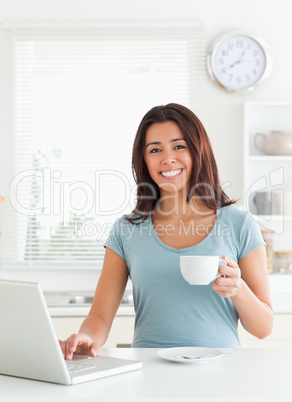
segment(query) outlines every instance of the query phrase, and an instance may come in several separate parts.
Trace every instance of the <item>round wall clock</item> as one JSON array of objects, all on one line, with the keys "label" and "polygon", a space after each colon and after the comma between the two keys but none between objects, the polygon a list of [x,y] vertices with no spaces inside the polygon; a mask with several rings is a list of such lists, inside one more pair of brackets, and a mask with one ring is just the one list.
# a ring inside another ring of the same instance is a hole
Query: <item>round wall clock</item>
[{"label": "round wall clock", "polygon": [[255,35],[239,31],[233,31],[225,34],[219,37],[212,45],[207,56],[207,65],[208,71],[212,79],[222,88],[230,92],[235,92],[250,91],[264,79],[270,75],[273,63],[267,46],[263,40]]}]

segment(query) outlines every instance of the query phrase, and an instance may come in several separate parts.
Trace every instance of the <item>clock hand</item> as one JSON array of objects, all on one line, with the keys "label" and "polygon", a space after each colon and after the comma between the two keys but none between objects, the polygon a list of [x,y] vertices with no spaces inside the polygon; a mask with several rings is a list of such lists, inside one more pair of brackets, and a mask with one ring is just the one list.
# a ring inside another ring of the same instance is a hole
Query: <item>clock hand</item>
[{"label": "clock hand", "polygon": [[245,49],[242,53],[242,54],[238,62],[239,64],[241,62],[243,57],[245,53]]},{"label": "clock hand", "polygon": [[254,62],[259,60],[257,59],[247,59],[245,60],[241,61],[243,62]]},{"label": "clock hand", "polygon": [[240,61],[238,60],[236,61],[232,64],[228,67],[230,68],[234,68],[235,65],[240,63]]},{"label": "clock hand", "polygon": [[243,51],[239,59],[240,60],[235,61],[234,63],[229,66],[229,68],[233,68],[236,64],[240,64],[242,61],[242,59],[245,53],[245,51]]}]

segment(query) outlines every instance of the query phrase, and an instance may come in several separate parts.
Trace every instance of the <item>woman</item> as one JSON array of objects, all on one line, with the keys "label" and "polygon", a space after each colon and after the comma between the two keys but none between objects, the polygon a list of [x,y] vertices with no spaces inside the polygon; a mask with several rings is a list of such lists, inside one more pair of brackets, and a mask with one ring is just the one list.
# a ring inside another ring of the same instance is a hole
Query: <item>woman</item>
[{"label": "woman", "polygon": [[[238,317],[247,331],[259,338],[264,338],[272,332],[273,316],[266,265],[266,257],[263,238],[257,225],[246,212],[238,210],[232,206],[234,202],[229,199],[220,186],[216,163],[206,131],[197,117],[186,107],[176,104],[169,104],[152,108],[143,118],[137,132],[133,149],[133,170],[137,186],[137,203],[133,213],[118,220],[105,244],[106,249],[103,267],[91,309],[83,323],[78,334],[71,335],[66,341],[60,342],[64,357],[70,360],[75,352],[95,355],[106,340],[113,320],[122,298],[129,276],[132,281],[136,315],[133,347],[170,347],[181,346],[240,347],[237,330]],[[219,271],[222,275],[208,286],[191,286],[181,276],[179,266],[179,255],[222,255],[228,266],[220,266]]]}]

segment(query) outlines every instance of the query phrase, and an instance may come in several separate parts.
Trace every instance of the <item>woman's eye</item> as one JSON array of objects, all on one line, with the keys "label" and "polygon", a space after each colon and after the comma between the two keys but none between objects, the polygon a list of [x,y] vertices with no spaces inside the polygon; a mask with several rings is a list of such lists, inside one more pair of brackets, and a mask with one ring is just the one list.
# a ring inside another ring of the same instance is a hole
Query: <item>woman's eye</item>
[{"label": "woman's eye", "polygon": [[160,151],[160,149],[156,148],[151,150],[150,149],[150,153],[156,153]]},{"label": "woman's eye", "polygon": [[182,149],[187,148],[183,145],[178,145],[174,148],[177,149]]}]

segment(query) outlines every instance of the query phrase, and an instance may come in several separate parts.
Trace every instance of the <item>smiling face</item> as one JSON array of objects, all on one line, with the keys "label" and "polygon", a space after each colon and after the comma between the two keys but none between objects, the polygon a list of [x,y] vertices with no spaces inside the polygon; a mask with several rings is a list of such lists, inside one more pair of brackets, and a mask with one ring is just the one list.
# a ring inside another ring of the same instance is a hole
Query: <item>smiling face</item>
[{"label": "smiling face", "polygon": [[178,125],[172,121],[168,121],[164,123],[155,123],[150,126],[146,133],[144,159],[150,175],[152,179],[160,188],[161,196],[164,193],[172,193],[176,191],[188,190],[188,186],[193,166],[191,154],[183,135]]}]

